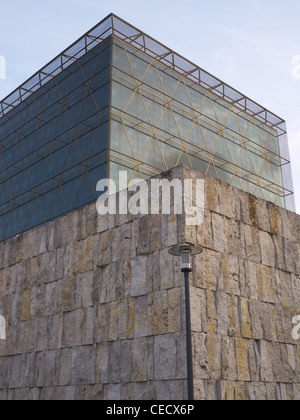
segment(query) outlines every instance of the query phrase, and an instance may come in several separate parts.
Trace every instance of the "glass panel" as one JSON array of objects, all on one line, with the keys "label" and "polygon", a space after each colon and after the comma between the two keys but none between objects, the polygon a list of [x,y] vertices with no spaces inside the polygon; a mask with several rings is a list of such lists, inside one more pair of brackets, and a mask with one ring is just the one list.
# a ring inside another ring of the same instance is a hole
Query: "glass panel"
[{"label": "glass panel", "polygon": [[[112,97],[111,154],[110,160],[114,162],[114,171],[125,169],[139,176],[150,176],[182,163],[258,196],[271,198],[275,203],[282,203],[277,192],[278,187],[283,187],[278,133],[273,129],[207,90],[159,63],[124,42],[114,39],[113,60]],[[271,184],[275,191],[265,195]]]},{"label": "glass panel", "polygon": [[[92,50],[57,76],[31,95],[22,103],[0,120],[0,145],[5,152],[0,157],[0,189],[0,219],[5,223],[0,232],[0,240],[8,238],[16,234],[62,215],[68,211],[96,200],[97,196],[93,185],[98,168],[102,167],[98,174],[107,174],[107,157],[105,160],[103,153],[108,144],[108,114],[110,93],[110,61],[111,41],[107,40]],[[90,163],[93,179],[86,173],[82,176],[86,165]],[[6,211],[11,211],[5,219],[4,215]],[[88,162],[92,154],[93,160]]]}]

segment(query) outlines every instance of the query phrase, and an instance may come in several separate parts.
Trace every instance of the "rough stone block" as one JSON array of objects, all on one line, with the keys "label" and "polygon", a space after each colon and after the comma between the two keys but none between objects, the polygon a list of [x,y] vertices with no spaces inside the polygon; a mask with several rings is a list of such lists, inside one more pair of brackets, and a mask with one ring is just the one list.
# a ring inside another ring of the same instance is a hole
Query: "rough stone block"
[{"label": "rough stone block", "polygon": [[[154,341],[154,376],[155,380],[168,380],[176,378],[176,341],[172,335],[166,334],[168,335],[159,335],[155,336]],[[163,398],[163,395],[160,396]]]}]

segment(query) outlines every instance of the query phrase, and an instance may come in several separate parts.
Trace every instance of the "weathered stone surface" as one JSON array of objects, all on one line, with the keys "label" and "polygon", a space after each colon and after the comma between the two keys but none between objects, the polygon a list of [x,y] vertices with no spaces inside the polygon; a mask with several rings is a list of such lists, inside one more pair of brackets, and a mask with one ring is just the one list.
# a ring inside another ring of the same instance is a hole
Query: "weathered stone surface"
[{"label": "weathered stone surface", "polygon": [[131,290],[131,296],[137,296],[146,295],[147,293],[147,278],[146,273],[147,257],[145,256],[139,256],[131,260],[131,271],[132,275]]},{"label": "weathered stone surface", "polygon": [[155,336],[154,341],[154,376],[155,380],[161,380],[176,379],[176,341],[172,335],[166,334],[168,335],[159,335]]},{"label": "weathered stone surface", "polygon": [[[292,338],[292,318],[299,314],[300,296],[299,261],[300,217],[208,177],[205,192],[206,198],[204,220],[200,226],[186,226],[184,215],[126,216],[98,216],[92,205],[0,244],[0,314],[6,317],[7,341],[0,341],[0,399],[110,399],[187,399],[186,339],[184,278],[180,270],[180,259],[169,255],[169,247],[188,240],[204,247],[204,252],[193,260],[193,273],[190,277],[190,291],[195,397],[204,400],[285,400],[300,399],[300,356],[299,341]],[[186,168],[177,168],[166,175],[196,179],[200,175]]]}]

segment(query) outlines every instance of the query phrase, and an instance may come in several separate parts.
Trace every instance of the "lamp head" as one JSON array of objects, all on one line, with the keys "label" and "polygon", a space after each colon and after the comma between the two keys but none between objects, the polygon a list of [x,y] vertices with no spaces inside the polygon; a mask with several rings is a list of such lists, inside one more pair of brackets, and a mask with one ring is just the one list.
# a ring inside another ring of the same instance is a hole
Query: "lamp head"
[{"label": "lamp head", "polygon": [[203,248],[199,246],[194,245],[190,243],[186,242],[185,244],[179,245],[173,247],[168,251],[170,255],[181,257],[181,271],[184,272],[192,272],[191,256],[194,256],[199,254],[203,252]]}]

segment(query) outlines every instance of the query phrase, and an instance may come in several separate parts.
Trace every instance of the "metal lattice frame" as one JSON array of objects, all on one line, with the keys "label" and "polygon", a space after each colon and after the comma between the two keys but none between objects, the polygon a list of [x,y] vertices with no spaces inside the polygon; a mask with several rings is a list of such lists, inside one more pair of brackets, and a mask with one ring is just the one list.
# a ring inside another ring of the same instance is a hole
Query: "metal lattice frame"
[{"label": "metal lattice frame", "polygon": [[[271,193],[274,197],[274,201],[294,193],[282,185],[272,169],[272,165],[279,167],[284,163],[289,163],[283,157],[271,150],[270,145],[277,131],[262,124],[253,116],[247,119],[247,134],[243,136],[237,116],[242,117],[238,108],[233,104],[228,106],[225,120],[221,122],[218,117],[218,112],[213,105],[217,95],[206,89],[204,98],[200,108],[195,108],[188,92],[195,85],[190,83],[184,75],[174,77],[176,86],[172,94],[167,92],[162,77],[164,67],[154,58],[145,55],[145,72],[138,77],[133,69],[138,66],[134,61],[136,48],[119,38],[115,37],[120,43],[119,47],[124,53],[128,67],[128,71],[122,66],[112,65],[113,83],[122,85],[124,82],[128,90],[128,97],[122,109],[119,109],[117,95],[111,109],[111,116],[113,121],[120,122],[124,134],[124,141],[128,141],[128,151],[126,155],[113,147],[110,151],[110,160],[118,165],[125,166],[133,172],[131,178],[138,176],[142,178],[160,173],[171,168],[167,165],[167,152],[163,152],[162,145],[167,144],[178,151],[178,160],[172,162],[171,166],[177,166],[180,162],[182,155],[186,155],[189,166],[194,168],[190,158],[194,157],[207,163],[205,174],[213,173],[214,178],[222,179],[219,173],[220,169],[232,177],[230,183],[244,190],[243,181],[253,185],[255,195],[259,190],[261,195],[266,199],[264,191]],[[137,158],[133,142],[134,133],[139,131],[148,137],[141,156]],[[183,136],[177,123],[175,115],[176,111],[183,112],[190,123],[190,130],[187,136]],[[152,165],[145,156],[151,143],[155,142],[157,153],[161,158],[162,164],[159,168]],[[179,134],[178,136],[159,127],[164,119],[164,113],[169,110],[173,123]],[[258,132],[258,143],[250,139],[248,135],[251,128],[259,126],[268,136],[268,143],[264,145]],[[155,104],[155,97],[161,107],[160,118],[153,124],[151,112],[146,103],[146,99]],[[129,107],[138,95],[140,99],[140,106],[144,110],[147,120],[130,112]],[[194,126],[198,126],[206,147],[202,148],[189,139]],[[179,85],[183,85],[189,99],[189,104],[181,104],[178,100],[174,100]],[[203,131],[203,124],[207,127],[209,119],[210,132],[215,133],[217,140],[212,151],[208,140]],[[150,69],[156,74],[156,78],[160,81],[160,91],[152,86],[150,81],[146,82],[147,75]],[[208,117],[202,109],[205,99],[209,101],[216,117],[215,119]],[[230,149],[231,142],[241,149],[238,160],[233,159]],[[219,142],[223,142],[228,152],[228,159],[216,152]],[[230,115],[234,117],[237,125],[237,132],[226,126]],[[244,167],[241,162],[242,154],[247,154],[250,164],[248,168]],[[254,163],[253,158],[256,154],[263,161],[258,165]],[[271,177],[265,179],[263,172],[266,167]],[[128,129],[134,127],[134,132],[130,135]],[[141,60],[143,54],[139,54]],[[128,156],[131,150],[132,156]],[[240,143],[242,138],[242,148]]]},{"label": "metal lattice frame", "polygon": [[0,117],[3,116],[58,74],[67,68],[73,63],[111,35],[115,36],[150,56],[213,93],[270,127],[276,129],[280,136],[286,133],[285,121],[268,110],[191,62],[120,18],[113,14],[111,14],[50,62],[8,96],[0,102]]},{"label": "metal lattice frame", "polygon": [[[91,177],[91,171],[108,165],[108,152],[106,147],[95,152],[96,138],[101,127],[109,124],[109,97],[106,103],[101,109],[95,97],[93,86],[102,82],[106,76],[109,81],[109,64],[99,73],[98,66],[102,59],[104,49],[110,49],[110,40],[105,47],[104,42],[97,49],[97,53],[91,52],[88,60],[85,64],[89,64],[90,72],[87,77],[79,59],[75,61],[66,74],[69,80],[62,93],[57,78],[53,78],[51,85],[43,88],[44,106],[39,105],[39,90],[30,94],[30,103],[35,106],[36,114],[33,118],[28,116],[28,107],[19,111],[24,113],[27,125],[24,133],[23,124],[17,121],[17,112],[12,111],[7,117],[15,123],[15,131],[6,145],[1,145],[5,151],[10,150],[13,156],[22,149],[22,154],[7,167],[0,167],[0,194],[1,198],[0,211],[2,234],[0,232],[0,241],[7,238],[70,212],[95,201],[98,196],[95,189],[95,181]],[[91,193],[89,201],[78,204],[84,177],[88,180],[84,186],[85,190],[89,189]],[[54,130],[50,137],[45,132],[45,116],[56,121]],[[66,98],[72,99],[75,105],[79,105],[78,114],[73,122]],[[76,149],[80,162],[67,164],[73,145]],[[91,137],[88,149],[84,148],[84,155],[79,139],[87,134]],[[57,103],[55,109],[50,111],[49,99],[53,93],[57,96]],[[63,119],[68,123],[66,129],[57,134],[58,121]],[[87,99],[91,101],[93,107],[87,118],[84,113],[84,109]],[[52,205],[59,201],[60,205],[60,213],[51,217]],[[65,196],[64,187],[71,182],[74,188],[72,194]],[[45,196],[49,196],[49,207],[41,209],[40,202]],[[75,90],[72,85],[73,78],[76,74],[80,74],[81,80]],[[43,178],[43,174],[48,170],[46,157],[53,173],[52,178]],[[15,230],[11,234],[6,231],[12,225],[11,218],[15,221]],[[61,168],[57,170],[57,162],[55,157],[59,152],[61,160]],[[22,219],[16,215],[19,208],[25,208]],[[25,141],[29,136],[32,140],[30,146],[25,147]],[[35,164],[40,164],[39,171],[31,169]],[[27,224],[34,211],[34,222]],[[21,189],[24,179],[28,180],[25,188]],[[38,133],[43,142],[35,141]],[[102,88],[108,82],[103,81]]]}]

